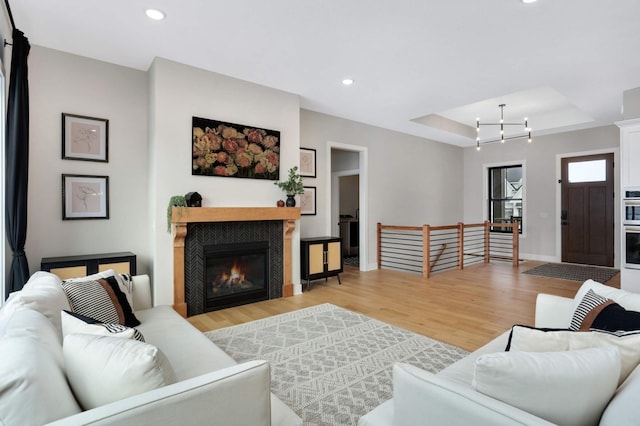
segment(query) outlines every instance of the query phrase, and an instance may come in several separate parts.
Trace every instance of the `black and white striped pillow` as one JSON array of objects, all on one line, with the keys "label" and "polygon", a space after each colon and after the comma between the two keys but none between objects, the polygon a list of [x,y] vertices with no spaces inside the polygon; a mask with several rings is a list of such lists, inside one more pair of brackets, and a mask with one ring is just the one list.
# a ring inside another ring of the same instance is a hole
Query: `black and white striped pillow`
[{"label": "black and white striped pillow", "polygon": [[589,330],[593,322],[600,312],[606,307],[614,303],[613,301],[597,294],[590,288],[578,305],[573,315],[569,329],[573,331],[584,330]]},{"label": "black and white striped pillow", "polygon": [[137,329],[118,324],[106,323],[102,323],[92,318],[65,310],[61,314],[61,319],[63,336],[70,334],[77,333],[103,335],[111,335],[115,337],[120,337],[131,338],[142,342],[146,342],[141,332]]},{"label": "black and white striped pillow", "polygon": [[87,317],[93,318],[102,323],[120,324],[130,327],[138,326],[140,322],[135,316],[126,296],[119,286],[117,279],[112,276],[95,280],[89,279],[85,281],[75,280],[62,282],[62,286],[69,301],[72,311]]}]

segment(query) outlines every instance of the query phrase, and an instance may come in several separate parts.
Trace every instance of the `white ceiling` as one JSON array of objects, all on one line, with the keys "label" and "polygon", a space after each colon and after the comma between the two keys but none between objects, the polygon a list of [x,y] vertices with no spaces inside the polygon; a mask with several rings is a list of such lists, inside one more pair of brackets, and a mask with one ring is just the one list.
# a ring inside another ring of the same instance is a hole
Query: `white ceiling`
[{"label": "white ceiling", "polygon": [[[147,71],[154,57],[161,57],[301,95],[301,107],[460,146],[474,145],[475,139],[437,128],[451,126],[422,125],[417,118],[434,115],[475,128],[475,120],[492,121],[499,119],[499,103],[505,103],[505,119],[520,120],[527,116],[535,135],[610,124],[621,119],[622,91],[640,86],[640,0],[541,0],[529,5],[517,0],[199,0],[13,0],[11,4],[16,24],[34,44]],[[143,11],[150,6],[166,11],[167,19],[159,22],[149,20]],[[345,76],[356,80],[349,88],[340,83]]]}]

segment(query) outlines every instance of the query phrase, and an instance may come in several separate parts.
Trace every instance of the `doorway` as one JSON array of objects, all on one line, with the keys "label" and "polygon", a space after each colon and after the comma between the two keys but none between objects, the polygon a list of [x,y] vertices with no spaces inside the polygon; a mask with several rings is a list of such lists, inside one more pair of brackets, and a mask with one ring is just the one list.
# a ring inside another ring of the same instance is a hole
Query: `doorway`
[{"label": "doorway", "polygon": [[561,261],[565,262],[614,267],[614,154],[609,152],[604,154],[589,155],[561,158]]},{"label": "doorway", "polygon": [[368,251],[367,245],[369,240],[367,221],[367,155],[368,151],[366,147],[329,142],[327,147],[328,171],[329,182],[327,186],[330,190],[330,204],[327,208],[327,223],[328,235],[339,235],[343,237],[342,245],[343,257],[346,264],[359,267],[361,271],[367,271]]}]

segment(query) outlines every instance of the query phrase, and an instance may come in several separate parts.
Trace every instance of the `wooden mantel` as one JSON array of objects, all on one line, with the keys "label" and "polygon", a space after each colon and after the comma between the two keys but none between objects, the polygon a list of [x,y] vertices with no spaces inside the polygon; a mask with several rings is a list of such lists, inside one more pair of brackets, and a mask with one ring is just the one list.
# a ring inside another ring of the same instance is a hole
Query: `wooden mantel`
[{"label": "wooden mantel", "polygon": [[301,217],[300,208],[284,207],[216,207],[184,208],[174,207],[172,213],[174,257],[174,309],[183,316],[187,316],[187,306],[185,302],[185,261],[184,249],[188,223],[234,222],[249,221],[284,221],[283,274],[284,278],[282,295],[286,297],[293,295],[292,271],[292,258],[291,235],[295,227],[295,221]]}]

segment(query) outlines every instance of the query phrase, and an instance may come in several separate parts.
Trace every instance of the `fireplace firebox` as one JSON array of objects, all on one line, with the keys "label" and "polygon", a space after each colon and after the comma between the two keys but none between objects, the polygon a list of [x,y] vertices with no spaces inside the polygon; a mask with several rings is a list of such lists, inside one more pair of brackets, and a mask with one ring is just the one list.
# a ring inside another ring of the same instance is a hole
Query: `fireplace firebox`
[{"label": "fireplace firebox", "polygon": [[203,247],[204,270],[204,279],[205,311],[211,311],[269,299],[269,241],[258,242],[208,245]]}]

